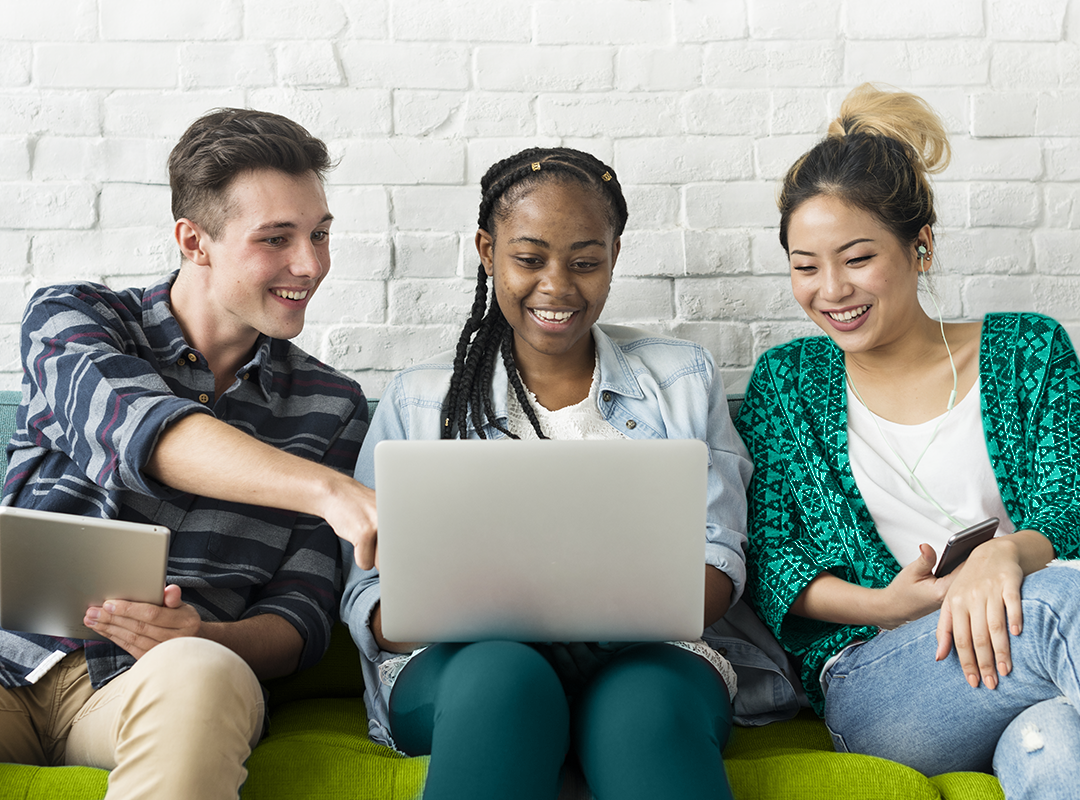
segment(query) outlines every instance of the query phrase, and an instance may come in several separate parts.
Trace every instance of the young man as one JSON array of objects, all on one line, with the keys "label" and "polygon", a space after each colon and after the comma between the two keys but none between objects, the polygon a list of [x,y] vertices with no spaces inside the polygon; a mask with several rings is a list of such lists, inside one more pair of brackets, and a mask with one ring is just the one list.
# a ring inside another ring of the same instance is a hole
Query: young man
[{"label": "young man", "polygon": [[173,530],[162,606],[114,601],[87,610],[85,622],[108,641],[86,642],[0,630],[0,760],[44,765],[79,764],[110,768],[108,798],[235,798],[246,774],[243,764],[264,729],[263,695],[259,682],[316,663],[326,650],[340,582],[337,534],[369,552],[374,549],[375,494],[349,477],[368,422],[366,402],[360,386],[288,343],[302,329],[306,307],[329,268],[329,213],[321,179],[331,165],[325,145],[297,124],[275,114],[225,108],[197,120],[176,144],[169,162],[176,239],[183,257],[181,269],[153,287],[120,291],[89,283],[43,288],[28,304],[22,328],[23,396],[1,501],[7,505],[161,524]]}]

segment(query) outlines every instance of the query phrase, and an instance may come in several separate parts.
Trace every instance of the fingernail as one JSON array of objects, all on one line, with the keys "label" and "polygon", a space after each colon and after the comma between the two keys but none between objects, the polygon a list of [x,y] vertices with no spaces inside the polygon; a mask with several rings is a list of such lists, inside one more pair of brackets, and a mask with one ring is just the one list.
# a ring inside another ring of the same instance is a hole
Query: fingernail
[{"label": "fingernail", "polygon": [[983,682],[988,688],[992,690],[996,688],[997,682],[996,676],[992,674],[989,674],[983,677]]},{"label": "fingernail", "polygon": [[97,608],[91,608],[87,610],[85,617],[90,620],[95,621],[99,618],[100,614],[100,610]]},{"label": "fingernail", "polygon": [[979,679],[978,675],[974,674],[970,674],[966,676],[967,681],[972,688],[979,688]]},{"label": "fingernail", "polygon": [[114,612],[115,608],[114,604],[110,602],[106,602],[103,607],[105,611],[110,613]]}]

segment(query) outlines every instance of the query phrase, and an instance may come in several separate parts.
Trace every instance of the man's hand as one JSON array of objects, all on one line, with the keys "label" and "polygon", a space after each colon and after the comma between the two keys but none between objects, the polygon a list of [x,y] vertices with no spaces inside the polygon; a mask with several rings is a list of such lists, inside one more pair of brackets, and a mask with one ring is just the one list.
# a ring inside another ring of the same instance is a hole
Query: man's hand
[{"label": "man's hand", "polygon": [[84,618],[85,625],[116,644],[138,659],[151,650],[154,646],[170,639],[188,636],[199,636],[202,622],[196,610],[181,601],[181,588],[175,585],[165,586],[163,606],[117,600],[108,600],[100,607],[89,607]]},{"label": "man's hand", "polygon": [[335,474],[334,486],[321,498],[321,505],[313,512],[328,522],[338,537],[353,545],[356,564],[366,571],[378,566],[376,494],[372,489],[352,479]]}]

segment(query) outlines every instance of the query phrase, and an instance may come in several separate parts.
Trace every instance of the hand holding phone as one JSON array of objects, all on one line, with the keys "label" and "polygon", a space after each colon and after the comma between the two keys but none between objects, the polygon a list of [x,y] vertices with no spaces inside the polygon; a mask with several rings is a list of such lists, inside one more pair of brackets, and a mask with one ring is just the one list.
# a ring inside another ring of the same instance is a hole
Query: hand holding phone
[{"label": "hand holding phone", "polygon": [[995,517],[987,519],[951,536],[932,574],[937,578],[943,577],[957,568],[970,554],[973,549],[995,536],[999,523],[999,519]]}]

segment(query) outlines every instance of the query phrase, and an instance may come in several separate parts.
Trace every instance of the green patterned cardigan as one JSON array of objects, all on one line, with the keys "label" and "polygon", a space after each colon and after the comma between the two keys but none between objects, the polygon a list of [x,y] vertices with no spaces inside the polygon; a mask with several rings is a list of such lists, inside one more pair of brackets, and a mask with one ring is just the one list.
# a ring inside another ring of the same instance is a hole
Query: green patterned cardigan
[{"label": "green patterned cardigan", "polygon": [[[757,363],[735,423],[753,458],[755,471],[749,491],[748,594],[763,619],[799,663],[802,681],[815,710],[821,716],[825,705],[818,678],[825,662],[847,644],[875,636],[877,627],[838,625],[787,613],[798,595],[823,570],[864,587],[883,588],[901,569],[878,534],[852,473],[848,454],[844,354],[827,336],[797,339],[768,351]],[[983,322],[980,350],[981,412],[990,459],[1005,508],[1017,529],[1038,529],[1052,541],[1059,557],[1076,558],[1080,547],[1080,499],[1077,495],[1077,473],[1080,468],[1080,366],[1067,333],[1053,320],[1040,314],[989,314]]]}]

